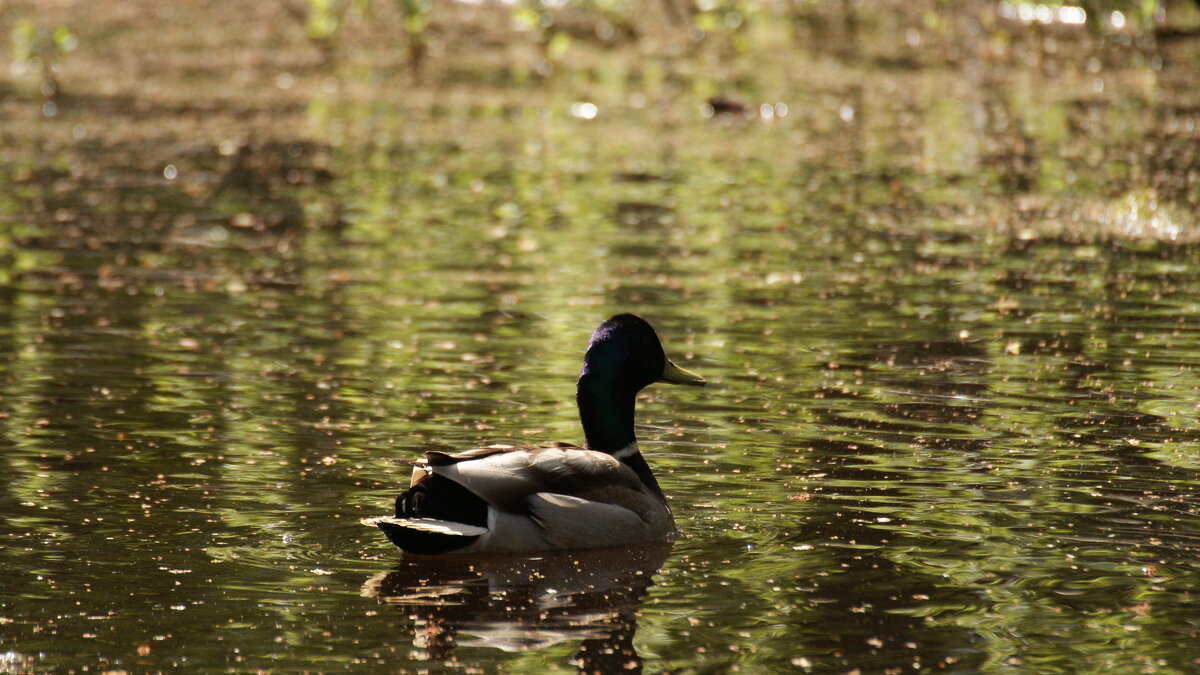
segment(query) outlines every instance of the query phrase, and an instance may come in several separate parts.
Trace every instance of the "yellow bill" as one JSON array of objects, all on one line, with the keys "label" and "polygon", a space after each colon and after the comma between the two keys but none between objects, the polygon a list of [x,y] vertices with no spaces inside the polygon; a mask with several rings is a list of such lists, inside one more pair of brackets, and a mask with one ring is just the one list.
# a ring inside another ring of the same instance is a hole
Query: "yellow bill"
[{"label": "yellow bill", "polygon": [[661,376],[658,381],[674,384],[678,384],[694,386],[702,386],[706,385],[706,380],[701,376],[682,368],[669,359],[667,359]]}]

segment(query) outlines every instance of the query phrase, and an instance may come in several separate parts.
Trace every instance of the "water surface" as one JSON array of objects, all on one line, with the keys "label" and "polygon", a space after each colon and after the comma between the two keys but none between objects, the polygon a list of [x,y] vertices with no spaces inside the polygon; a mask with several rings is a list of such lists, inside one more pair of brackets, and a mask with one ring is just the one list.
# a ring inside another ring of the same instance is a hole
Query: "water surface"
[{"label": "water surface", "polygon": [[[151,147],[86,139],[48,160],[22,145],[5,162],[0,263],[0,506],[5,514],[0,552],[0,663],[6,671],[519,671],[644,667],[647,672],[1191,671],[1200,663],[1198,381],[1200,103],[1193,87],[1196,48],[1053,33],[1054,50],[1016,26],[1012,54],[884,59],[867,40],[848,56],[798,48],[760,55],[743,79],[694,72],[688,62],[615,56],[553,86],[453,84],[411,100],[348,68],[341,87],[315,88],[301,115],[315,140]],[[652,387],[640,398],[638,435],[680,522],[674,546],[435,562],[404,557],[358,518],[385,513],[408,475],[397,459],[497,442],[580,441],[572,391],[587,338],[599,320],[633,310],[655,324],[670,354],[710,380],[707,389]],[[725,80],[751,113],[704,116],[705,92]],[[51,124],[68,130],[90,112],[65,105]],[[178,179],[161,177],[164,156],[180,168]],[[600,114],[580,117],[579,100],[594,101]]]}]

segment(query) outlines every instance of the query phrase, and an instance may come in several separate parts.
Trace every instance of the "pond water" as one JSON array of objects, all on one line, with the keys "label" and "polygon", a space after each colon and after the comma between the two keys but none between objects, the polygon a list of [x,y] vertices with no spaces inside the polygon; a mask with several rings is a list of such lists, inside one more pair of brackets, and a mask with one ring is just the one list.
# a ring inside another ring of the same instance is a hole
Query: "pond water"
[{"label": "pond water", "polygon": [[[667,60],[621,61],[585,80],[479,98],[452,89],[413,102],[367,79],[368,95],[325,86],[302,110],[317,141],[181,145],[165,150],[90,140],[42,163],[7,154],[0,203],[0,468],[0,669],[9,672],[157,671],[462,672],[733,672],[1188,672],[1200,667],[1200,323],[1200,93],[1200,51],[1186,43],[1155,47],[1068,33],[1056,53],[1038,33],[1008,61],[974,54],[934,64],[797,49],[765,56],[739,90],[747,110],[705,107],[701,77]],[[581,441],[572,394],[583,351],[597,322],[628,310],[654,323],[670,355],[710,380],[706,389],[650,387],[639,400],[639,439],[674,509],[682,535],[672,546],[440,560],[406,558],[359,518],[387,513],[409,470],[395,460],[496,442]],[[53,125],[77,124],[67,103]]]}]

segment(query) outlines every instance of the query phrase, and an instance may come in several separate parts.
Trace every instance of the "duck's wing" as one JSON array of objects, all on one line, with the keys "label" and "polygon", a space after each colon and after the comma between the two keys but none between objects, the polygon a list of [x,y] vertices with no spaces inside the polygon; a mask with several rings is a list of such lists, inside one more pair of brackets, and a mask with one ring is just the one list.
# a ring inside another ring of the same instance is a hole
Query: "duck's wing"
[{"label": "duck's wing", "polygon": [[621,462],[605,453],[562,445],[549,447],[517,448],[487,452],[473,451],[456,455],[428,453],[428,469],[432,474],[450,479],[502,511],[513,513],[528,513],[528,500],[533,494],[546,493],[580,496],[585,493],[593,493],[599,498],[604,488],[620,487],[640,492],[642,485],[636,474]]},{"label": "duck's wing", "polygon": [[610,487],[582,494],[572,495],[545,492],[532,495],[529,501],[532,518],[538,525],[550,548],[565,549],[629,544],[666,539],[675,533],[671,513],[662,502],[648,492],[621,487]]},{"label": "duck's wing", "polygon": [[[489,534],[481,537],[479,546],[489,548],[577,548],[624,544],[665,538],[675,531],[670,513],[658,496],[650,492],[633,471],[620,461],[605,453],[574,447],[521,448],[430,467],[435,476],[448,478],[486,501],[495,511],[489,514]],[[530,523],[543,542],[530,543]]]}]

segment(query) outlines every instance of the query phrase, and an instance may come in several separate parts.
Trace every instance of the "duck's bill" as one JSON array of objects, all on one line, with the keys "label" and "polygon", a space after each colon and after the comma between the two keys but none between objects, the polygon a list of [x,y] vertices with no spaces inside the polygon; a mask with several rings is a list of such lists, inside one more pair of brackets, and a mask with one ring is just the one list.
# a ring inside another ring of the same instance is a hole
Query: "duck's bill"
[{"label": "duck's bill", "polygon": [[661,382],[694,386],[702,386],[706,385],[706,380],[701,376],[680,367],[669,359],[667,359],[662,375],[659,380]]}]

